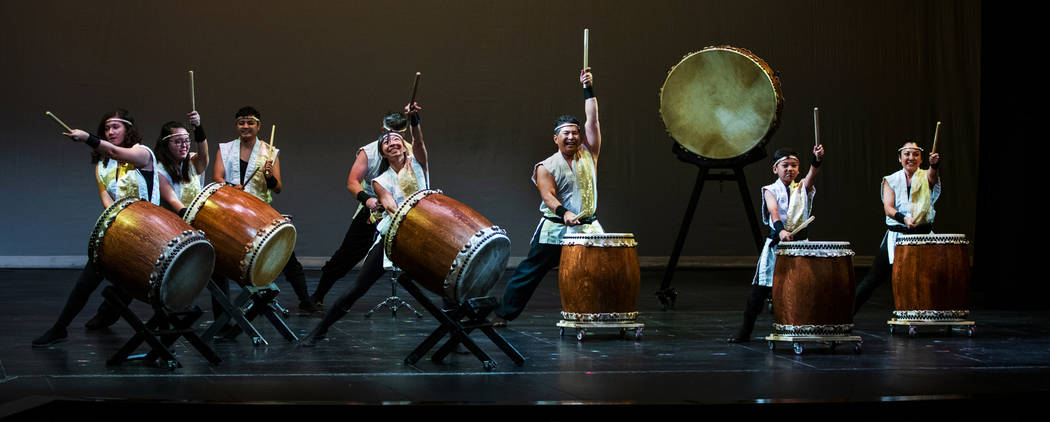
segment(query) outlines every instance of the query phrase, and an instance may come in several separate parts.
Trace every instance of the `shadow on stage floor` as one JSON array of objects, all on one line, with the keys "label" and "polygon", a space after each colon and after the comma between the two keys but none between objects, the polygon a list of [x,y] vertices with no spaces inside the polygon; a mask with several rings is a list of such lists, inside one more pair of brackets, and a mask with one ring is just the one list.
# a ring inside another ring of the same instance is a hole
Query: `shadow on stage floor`
[{"label": "shadow on stage floor", "polygon": [[[680,294],[675,310],[661,311],[654,293],[663,271],[644,271],[639,309],[645,328],[642,338],[621,337],[616,329],[596,330],[579,342],[574,335],[559,336],[560,305],[555,272],[547,276],[523,316],[500,332],[527,357],[519,368],[478,332],[472,337],[499,363],[494,371],[486,371],[471,354],[454,354],[439,364],[426,358],[410,366],[402,360],[438,325],[432,317],[381,311],[366,320],[364,313],[391,292],[386,280],[376,285],[316,348],[300,348],[284,340],[266,320],[255,321],[270,345],[256,346],[243,336],[213,345],[223,362],[213,366],[183,340],[174,347],[182,367],[170,372],[138,361],[107,367],[106,360],[134,333],[123,320],[107,330],[85,332],[84,325],[102,299],[97,293],[69,330],[69,340],[44,349],[31,349],[30,341],[51,326],[79,272],[63,270],[0,270],[4,293],[0,298],[0,376],[0,417],[42,421],[61,415],[105,419],[201,416],[231,412],[241,416],[293,417],[318,410],[351,416],[415,414],[450,418],[463,413],[510,415],[538,420],[569,420],[591,415],[671,418],[676,406],[707,414],[738,413],[753,417],[836,417],[906,420],[931,413],[967,419],[991,404],[1001,409],[1009,419],[1016,409],[1037,406],[1050,387],[1050,314],[1046,311],[1010,311],[974,308],[977,336],[927,329],[910,338],[900,332],[891,336],[887,324],[892,304],[889,282],[879,289],[857,318],[854,333],[863,338],[863,353],[815,344],[798,357],[788,344],[770,351],[762,339],[773,319],[768,311],[760,315],[753,342],[727,346],[723,340],[737,329],[748,292],[750,270],[681,270],[674,280]],[[280,279],[282,304],[293,310],[287,324],[300,336],[310,330],[319,318],[296,315],[290,288]],[[326,302],[333,302],[349,282],[345,279],[336,285]],[[148,306],[138,302],[132,307],[144,319],[151,314]],[[210,321],[210,313],[198,321],[201,333]],[[211,308],[205,292],[197,304]],[[318,274],[308,273],[312,292]]]}]

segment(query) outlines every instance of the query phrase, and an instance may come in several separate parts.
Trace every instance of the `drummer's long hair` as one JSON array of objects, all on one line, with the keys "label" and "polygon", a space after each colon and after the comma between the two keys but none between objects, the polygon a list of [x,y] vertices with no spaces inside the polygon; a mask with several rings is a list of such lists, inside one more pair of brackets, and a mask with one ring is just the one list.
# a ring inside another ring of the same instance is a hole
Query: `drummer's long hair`
[{"label": "drummer's long hair", "polygon": [[182,124],[174,121],[169,121],[162,126],[159,136],[154,148],[157,159],[171,177],[173,182],[186,183],[190,182],[190,155],[178,162],[178,159],[171,152],[169,147],[171,138],[165,138],[179,128],[186,129]]},{"label": "drummer's long hair", "polygon": [[[117,109],[112,111],[105,113],[100,120],[97,130],[97,136],[101,139],[106,139],[105,132],[106,121],[112,118],[117,118],[129,121],[134,123],[134,119],[126,109]],[[130,148],[141,142],[141,136],[138,132],[134,124],[129,125],[123,122],[119,122],[124,126],[125,131],[124,140],[120,146],[126,148]],[[102,160],[102,155],[96,151],[92,151],[91,155],[92,159],[92,164],[96,164]],[[108,164],[109,157],[107,157],[104,164]]]}]

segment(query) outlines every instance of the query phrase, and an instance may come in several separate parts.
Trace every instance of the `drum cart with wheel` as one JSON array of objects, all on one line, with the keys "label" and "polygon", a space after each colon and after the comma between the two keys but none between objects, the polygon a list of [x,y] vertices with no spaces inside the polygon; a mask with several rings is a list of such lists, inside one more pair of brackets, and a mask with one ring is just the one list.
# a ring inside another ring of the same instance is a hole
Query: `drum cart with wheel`
[{"label": "drum cart with wheel", "polygon": [[576,337],[577,341],[583,341],[588,331],[592,331],[598,329],[619,329],[619,334],[620,338],[626,338],[628,331],[632,332],[632,338],[639,341],[642,337],[645,324],[631,321],[621,321],[623,322],[610,321],[606,322],[600,321],[591,322],[562,320],[555,325],[559,328],[559,336],[564,336],[566,328],[576,331]]},{"label": "drum cart with wheel", "polygon": [[806,349],[805,343],[818,343],[827,344],[832,352],[841,344],[853,343],[853,352],[861,354],[862,348],[862,340],[860,336],[840,335],[798,335],[776,334],[771,334],[765,337],[768,343],[769,350],[772,351],[776,349],[776,342],[788,342],[792,343],[793,350],[796,355],[803,355]]},{"label": "drum cart with wheel", "polygon": [[919,327],[942,327],[946,329],[946,334],[951,335],[954,328],[960,328],[966,331],[967,337],[974,337],[976,334],[976,326],[974,321],[968,320],[920,320],[891,318],[888,322],[890,335],[895,334],[897,326],[906,327],[908,337],[913,337],[917,335]]}]

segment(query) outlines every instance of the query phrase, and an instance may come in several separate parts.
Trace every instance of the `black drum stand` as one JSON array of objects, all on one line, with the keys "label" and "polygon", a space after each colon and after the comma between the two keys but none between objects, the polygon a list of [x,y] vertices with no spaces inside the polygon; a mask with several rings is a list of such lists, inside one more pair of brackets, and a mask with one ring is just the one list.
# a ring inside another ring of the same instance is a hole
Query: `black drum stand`
[{"label": "black drum stand", "polygon": [[440,362],[460,344],[464,345],[475,357],[481,361],[484,369],[490,371],[496,368],[496,362],[469,337],[470,332],[479,329],[506,355],[518,366],[524,365],[524,357],[495,330],[487,317],[498,305],[498,301],[493,297],[485,297],[466,299],[453,309],[443,310],[435,305],[406,274],[402,274],[395,279],[407,291],[430,313],[442,324],[436,329],[405,358],[404,362],[413,366],[447,334],[449,338],[431,357],[431,361]]},{"label": "black drum stand", "polygon": [[[179,337],[183,337],[212,364],[219,364],[221,360],[217,355],[192,329],[193,325],[203,313],[196,305],[184,312],[169,312],[161,306],[154,305],[154,315],[144,324],[119,297],[113,286],[106,286],[103,291],[103,296],[109,304],[120,311],[121,317],[135,330],[135,334],[107,361],[107,365],[120,365],[127,361],[140,360],[172,370],[182,366],[171,351],[171,347]],[[148,353],[140,355],[131,355],[144,341],[152,349]]]},{"label": "black drum stand", "polygon": [[285,339],[289,342],[297,342],[298,338],[282,318],[280,314],[288,312],[275,302],[280,289],[272,283],[264,287],[242,286],[242,292],[232,303],[229,298],[213,281],[209,281],[207,286],[213,297],[225,311],[222,315],[218,316],[204,334],[204,339],[213,339],[226,324],[232,319],[238,329],[250,336],[254,346],[269,344],[250,321],[261,315],[265,316]]},{"label": "black drum stand", "polygon": [[[749,192],[744,171],[744,166],[767,157],[766,151],[761,147],[757,147],[735,158],[720,160],[708,159],[690,152],[675,141],[671,149],[679,160],[698,166],[699,170],[689,202],[660,288],[655,294],[664,310],[674,307],[678,293],[670,284],[675,271],[704,185],[708,180],[727,181],[736,181],[741,195],[742,201],[756,246],[756,250],[760,250],[763,244],[760,226]],[[713,174],[711,170],[722,170]]]}]

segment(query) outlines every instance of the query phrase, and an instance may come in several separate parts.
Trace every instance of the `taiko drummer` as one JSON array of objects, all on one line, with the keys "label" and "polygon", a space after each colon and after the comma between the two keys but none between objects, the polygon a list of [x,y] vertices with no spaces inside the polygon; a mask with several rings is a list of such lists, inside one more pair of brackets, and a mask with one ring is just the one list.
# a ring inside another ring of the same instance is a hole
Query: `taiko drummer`
[{"label": "taiko drummer", "polygon": [[601,146],[601,135],[598,117],[598,103],[594,92],[593,77],[590,66],[580,70],[579,81],[583,86],[586,120],[582,128],[577,118],[567,115],[559,116],[555,122],[553,140],[559,150],[543,161],[534,165],[532,181],[536,184],[542,201],[540,207],[542,217],[531,241],[529,254],[518,266],[508,283],[494,325],[501,326],[519,316],[546,273],[560,262],[561,242],[564,235],[571,233],[604,233],[597,219],[596,209],[597,199],[597,164]]},{"label": "taiko drummer", "polygon": [[942,190],[939,173],[940,155],[934,151],[929,156],[929,170],[921,169],[923,150],[915,142],[907,141],[898,150],[898,161],[901,165],[901,169],[883,178],[881,184],[881,197],[887,230],[880,245],[880,249],[871,268],[857,288],[855,304],[855,314],[870,297],[873,291],[891,276],[895,246],[898,234],[920,234],[931,233],[935,214],[934,204],[939,197]]},{"label": "taiko drummer", "polygon": [[[96,137],[78,128],[64,134],[75,141],[83,142],[92,149],[92,162],[95,166],[94,173],[103,207],[107,208],[117,200],[127,197],[139,197],[159,205],[159,190],[156,171],[157,162],[153,152],[141,143],[141,137],[134,123],[134,119],[127,110],[118,109],[104,114],[99,124]],[[89,260],[79,277],[55,324],[41,336],[31,342],[34,347],[48,346],[66,339],[68,326],[85,305],[91,294],[103,280],[95,264]],[[119,311],[103,302],[96,315],[85,324],[86,329],[93,330],[107,327],[119,320]],[[130,303],[131,296],[117,288],[123,302]]]},{"label": "taiko drummer", "polygon": [[[219,144],[213,171],[213,180],[219,183],[228,182],[270,204],[272,200],[272,195],[281,193],[283,187],[281,176],[279,150],[267,143],[259,141],[258,136],[261,126],[261,113],[253,107],[244,106],[235,113],[235,122],[239,137],[231,141]],[[299,308],[301,312],[311,313],[315,311],[307,293],[305,274],[293,251],[282,272],[299,300]],[[228,280],[216,276],[216,283],[223,291],[228,291]],[[213,299],[213,310],[221,312],[221,309]]]},{"label": "taiko drummer", "polygon": [[[794,151],[779,149],[774,153],[773,173],[777,175],[777,180],[761,189],[763,203],[762,212],[763,223],[769,226],[770,234],[764,244],[752,282],[753,288],[747,302],[742,325],[735,335],[726,340],[730,343],[739,343],[749,341],[755,322],[772,290],[776,246],[779,242],[795,240],[791,233],[809,218],[815,193],[815,183],[822,161],[824,150],[822,145],[816,145],[812,151],[813,156],[809,171],[801,181],[795,181],[799,174],[800,162],[798,155]],[[797,237],[805,239],[804,233],[798,233]]]},{"label": "taiko drummer", "polygon": [[[390,228],[393,217],[399,206],[407,197],[420,190],[429,189],[430,183],[427,151],[424,143],[418,104],[412,103],[404,107],[410,121],[410,133],[413,141],[410,147],[400,130],[389,130],[380,139],[378,145],[383,158],[379,168],[379,175],[372,181],[373,189],[387,216],[381,220],[377,227],[381,235],[385,235]],[[329,308],[320,322],[300,344],[305,347],[315,346],[317,342],[325,338],[330,327],[348,313],[353,304],[368,291],[392,265],[385,256],[383,244],[377,239],[364,259],[360,273],[352,286]]]},{"label": "taiko drummer", "polygon": [[[186,115],[193,129],[192,143],[189,131],[180,123],[171,120],[163,125],[154,148],[157,155],[161,197],[163,206],[183,216],[186,209],[203,189],[202,176],[209,163],[208,143],[198,112],[193,111]],[[191,152],[191,144],[196,144],[197,152]]]}]

